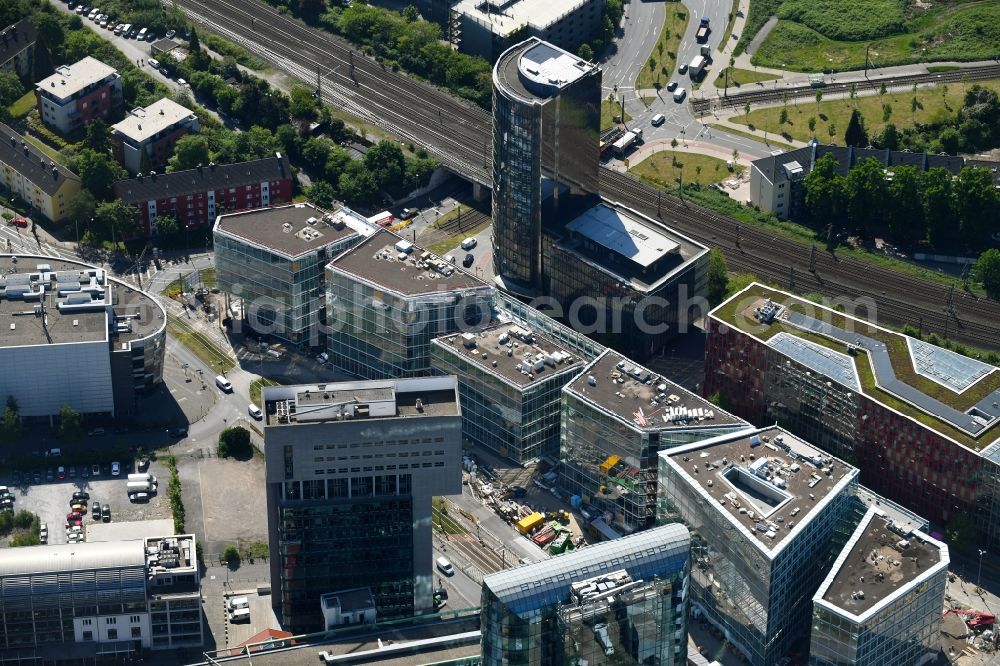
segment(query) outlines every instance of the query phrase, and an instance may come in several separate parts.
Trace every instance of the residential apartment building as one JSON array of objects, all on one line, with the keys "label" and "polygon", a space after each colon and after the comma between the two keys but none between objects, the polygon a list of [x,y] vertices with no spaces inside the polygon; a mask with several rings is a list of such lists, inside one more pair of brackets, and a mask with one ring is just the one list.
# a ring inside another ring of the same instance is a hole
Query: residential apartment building
[{"label": "residential apartment building", "polygon": [[944,605],[950,557],[947,546],[924,533],[901,528],[877,508],[871,508],[851,536],[828,575],[813,598],[813,611],[809,666],[908,666],[933,660],[940,648],[941,614]]},{"label": "residential apartment building", "polygon": [[[981,544],[1000,544],[1000,369],[872,324],[857,316],[803,300],[791,294],[754,284],[714,309],[708,318],[705,395],[716,394],[730,410],[756,424],[779,422],[826,451],[858,465],[865,486],[942,526],[973,521]],[[839,304],[850,309],[858,304],[844,302]]]},{"label": "residential apartment building", "polygon": [[115,69],[88,55],[74,64],[57,66],[55,73],[36,84],[37,106],[39,114],[44,123],[65,135],[80,131],[94,118],[105,118],[111,110],[119,107],[123,102],[121,78]]},{"label": "residential apartment building", "polygon": [[14,24],[0,30],[0,71],[7,71],[15,73],[22,79],[26,79],[32,75],[33,54],[38,32],[26,17]]},{"label": "residential apartment building", "polygon": [[163,98],[144,108],[133,109],[126,118],[111,127],[112,150],[116,159],[132,174],[162,169],[173,154],[175,143],[183,136],[197,132],[199,127],[198,118],[193,112],[168,98]]},{"label": "residential apartment building", "polygon": [[115,183],[114,190],[116,197],[138,208],[141,222],[147,234],[156,234],[156,218],[161,215],[173,216],[182,228],[214,224],[218,216],[225,212],[253,209],[290,202],[292,197],[292,172],[286,156],[277,152],[275,156],[246,162],[221,165],[212,164],[188,170],[161,174],[153,172]]},{"label": "residential apartment building", "polygon": [[812,599],[832,561],[835,548],[847,540],[843,532],[852,529],[859,470],[838,459],[833,458],[776,426],[755,430],[748,430],[670,449],[660,453],[658,520],[668,523],[681,520],[692,529],[692,547],[696,563],[691,575],[692,601],[696,616],[704,616],[755,666],[772,666],[797,642],[808,636]]},{"label": "residential apartment building", "polygon": [[76,175],[60,164],[56,163],[7,125],[0,123],[0,183],[10,196],[16,196],[25,201],[32,211],[54,221],[60,221],[65,215],[69,204],[81,188],[81,181]]},{"label": "residential apartment building", "polygon": [[463,416],[463,433],[466,438],[520,464],[545,456],[558,460],[562,388],[582,370],[586,360],[548,337],[516,324],[502,323],[480,331],[450,334],[431,341],[431,366],[440,373],[457,375]]},{"label": "residential apartment building", "polygon": [[0,339],[0,394],[16,398],[21,418],[52,421],[66,404],[85,416],[115,417],[136,414],[139,396],[162,382],[167,315],[157,299],[109,276],[102,268],[52,257],[24,255],[0,257],[0,325],[5,333]]},{"label": "residential apartment building", "polygon": [[610,542],[605,542],[554,558],[485,576],[483,581],[481,607],[482,665],[518,664],[538,666],[637,664],[683,665],[687,663],[687,629],[691,541],[687,528],[674,523]]},{"label": "residential apartment building", "polygon": [[3,549],[0,553],[0,579],[4,592],[0,597],[0,660],[16,660],[32,653],[32,659],[62,661],[70,653],[75,659],[133,658],[144,649],[168,649],[203,645],[200,587],[194,535],[183,535],[121,541],[80,543]]},{"label": "residential apartment building", "polygon": [[452,40],[461,52],[485,57],[492,62],[513,45],[512,39],[531,37],[546,41],[573,53],[602,28],[604,0],[462,0],[451,7],[450,24],[458,27],[451,33]]},{"label": "residential apartment building", "polygon": [[285,628],[300,633],[325,627],[319,599],[326,593],[369,588],[374,596],[378,619],[387,620],[433,611],[432,584],[433,573],[431,497],[461,493],[461,413],[455,377],[426,377],[411,379],[348,382],[303,386],[270,387],[263,390],[267,517],[273,603]]},{"label": "residential apartment building", "polygon": [[658,452],[682,445],[749,428],[749,424],[612,350],[608,350],[587,365],[562,391],[559,467],[560,485],[595,514],[611,517],[601,519],[620,534],[653,526],[656,516]]},{"label": "residential apartment building", "polygon": [[333,363],[348,372],[369,379],[425,376],[431,374],[431,341],[436,337],[461,330],[470,330],[491,322],[495,289],[470,273],[384,229],[334,259],[326,268],[326,313],[329,330],[328,350]]},{"label": "residential apartment building", "polygon": [[242,323],[257,333],[271,335],[295,344],[326,347],[325,334],[320,329],[325,323],[325,268],[329,260],[373,234],[376,229],[366,218],[345,207],[333,213],[322,211],[307,203],[299,203],[224,214],[218,217],[213,230],[215,265],[219,289],[241,303]]}]

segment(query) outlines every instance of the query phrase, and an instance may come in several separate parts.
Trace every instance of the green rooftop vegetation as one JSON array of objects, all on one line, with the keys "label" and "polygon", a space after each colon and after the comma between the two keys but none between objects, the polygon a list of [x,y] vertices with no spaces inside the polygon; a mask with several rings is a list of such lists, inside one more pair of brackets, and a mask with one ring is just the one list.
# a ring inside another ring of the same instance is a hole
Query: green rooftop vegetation
[{"label": "green rooftop vegetation", "polygon": [[[824,308],[818,312],[809,301],[783,294],[761,285],[753,285],[745,292],[716,309],[713,313],[717,318],[738,329],[766,341],[781,331],[847,355],[847,345],[828,337],[777,322],[770,324],[761,324],[743,313],[759,299],[770,298],[794,311],[816,317],[834,326],[857,332],[885,343],[897,378],[927,395],[960,411],[965,411],[1000,387],[1000,372],[994,372],[981,379],[960,395],[945,387],[916,373],[904,335],[881,329],[859,319],[850,319],[844,315]],[[863,394],[916,420],[977,452],[996,438],[983,435],[975,438],[902,400],[876,385],[873,369],[867,354],[860,353],[852,355],[860,381]]]}]

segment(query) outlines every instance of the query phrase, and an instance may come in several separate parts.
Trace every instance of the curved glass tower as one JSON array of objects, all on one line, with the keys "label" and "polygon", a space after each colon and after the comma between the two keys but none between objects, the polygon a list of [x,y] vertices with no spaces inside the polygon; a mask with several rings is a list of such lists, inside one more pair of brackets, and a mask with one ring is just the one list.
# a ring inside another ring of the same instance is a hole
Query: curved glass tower
[{"label": "curved glass tower", "polygon": [[498,60],[493,71],[493,261],[498,280],[512,290],[530,293],[540,292],[542,279],[542,240],[543,206],[546,212],[558,210],[560,197],[597,192],[599,158],[601,73],[598,67],[542,40],[532,38],[509,48]]}]

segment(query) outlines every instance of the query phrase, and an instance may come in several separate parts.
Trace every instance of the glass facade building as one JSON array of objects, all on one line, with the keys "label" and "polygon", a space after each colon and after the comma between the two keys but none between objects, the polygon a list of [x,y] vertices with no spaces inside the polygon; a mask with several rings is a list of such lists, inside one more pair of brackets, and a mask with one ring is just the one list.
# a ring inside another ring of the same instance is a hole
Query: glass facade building
[{"label": "glass facade building", "polygon": [[609,349],[590,364],[563,390],[560,439],[560,485],[570,493],[581,498],[582,504],[610,517],[609,524],[619,532],[629,532],[651,526],[655,519],[658,451],[749,428],[750,425]]},{"label": "glass facade building", "polygon": [[839,545],[845,542],[856,506],[857,470],[842,461],[823,456],[819,450],[774,426],[684,446],[660,453],[658,520],[668,523],[681,520],[691,528],[694,565],[691,576],[692,601],[697,613],[713,623],[753,666],[771,666],[797,642],[808,638],[811,602]]},{"label": "glass facade building", "polygon": [[944,605],[949,561],[948,547],[921,532],[902,531],[878,509],[870,508],[841,552],[833,568],[813,598],[812,627],[809,666],[907,666],[929,660],[940,648],[941,610]]},{"label": "glass facade building", "polygon": [[432,344],[432,365],[443,374],[453,374],[458,377],[463,416],[463,433],[466,438],[520,464],[545,456],[558,459],[562,388],[582,370],[585,361],[554,342],[518,325],[502,324],[476,333],[455,334],[436,339]]},{"label": "glass facade building", "polygon": [[297,633],[323,629],[320,595],[361,586],[372,589],[379,620],[399,618],[432,611],[431,497],[461,492],[461,417],[455,377],[426,378],[268,388],[263,391],[268,527],[273,602],[284,627]]},{"label": "glass facade building", "polygon": [[360,242],[375,230],[365,218],[346,208],[329,214],[305,203],[220,215],[213,230],[216,274],[220,290],[240,300],[245,324],[258,333],[269,334],[292,343],[319,346],[325,344],[321,325],[325,323],[324,268],[330,259]]},{"label": "glass facade building", "polygon": [[[494,289],[474,276],[411,244],[386,230],[380,230],[354,249],[341,255],[327,266],[326,309],[329,326],[328,351],[334,364],[350,373],[367,379],[416,377],[431,375],[431,340],[439,336],[478,327],[492,321]],[[408,248],[403,253],[396,247]]]},{"label": "glass facade building", "polygon": [[682,665],[687,663],[688,580],[690,565],[690,539],[687,529],[677,524],[664,526],[537,563],[487,576],[483,581],[481,611],[482,653],[484,665],[574,666],[630,663]]},{"label": "glass facade building", "polygon": [[554,211],[560,208],[560,198],[573,198],[598,191],[601,84],[601,72],[596,66],[542,40],[531,38],[512,47],[499,57],[493,71],[493,253],[495,273],[510,287],[536,293],[542,286],[542,249],[543,201],[550,198]]},{"label": "glass facade building", "polygon": [[[754,284],[713,310],[707,322],[705,395],[717,394],[732,412],[756,424],[778,423],[827,451],[860,467],[862,484],[941,526],[973,516],[980,543],[988,547],[1000,543],[1000,445],[994,420],[974,438],[939,420],[932,414],[881,390],[862,389],[857,371],[845,375],[828,360],[843,357],[852,371],[856,363],[846,344],[838,345],[830,338],[802,332],[791,325],[777,322],[766,327],[753,319],[752,310],[769,297],[780,306],[790,304],[823,320],[837,321],[837,325],[885,338],[906,348],[912,339],[788,294]],[[782,343],[782,338],[810,341],[826,355],[804,354]],[[976,385],[952,399],[959,402],[984,392]],[[915,366],[907,359],[904,372],[913,375]],[[944,376],[959,376],[954,370],[940,370]],[[907,380],[932,382],[925,375]],[[952,354],[945,349],[932,348],[932,353]],[[988,375],[979,381],[988,384],[996,379]],[[935,382],[934,392],[944,389],[942,382]]]}]

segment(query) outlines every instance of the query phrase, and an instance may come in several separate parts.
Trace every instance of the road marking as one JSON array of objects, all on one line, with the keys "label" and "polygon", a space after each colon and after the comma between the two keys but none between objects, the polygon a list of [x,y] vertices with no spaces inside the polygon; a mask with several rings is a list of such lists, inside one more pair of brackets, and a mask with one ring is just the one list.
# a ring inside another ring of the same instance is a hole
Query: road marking
[{"label": "road marking", "polygon": [[177,400],[178,403],[183,402],[187,400],[187,397],[182,397],[178,399]]}]

